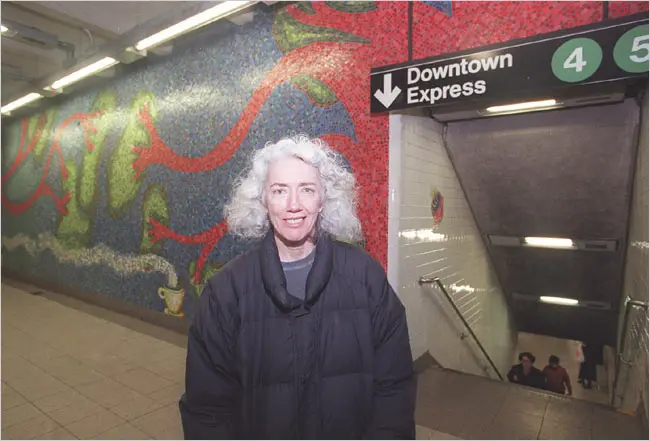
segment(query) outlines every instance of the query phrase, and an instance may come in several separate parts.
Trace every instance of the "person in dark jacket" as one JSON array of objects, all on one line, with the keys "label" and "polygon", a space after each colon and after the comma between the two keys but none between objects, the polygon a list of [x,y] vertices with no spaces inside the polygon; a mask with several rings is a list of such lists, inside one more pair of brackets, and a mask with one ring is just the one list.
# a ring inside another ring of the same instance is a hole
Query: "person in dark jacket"
[{"label": "person in dark jacket", "polygon": [[545,378],[542,372],[533,366],[536,358],[529,352],[521,352],[518,357],[520,363],[516,365],[513,365],[507,375],[508,380],[511,382],[522,385],[541,389],[545,389]]},{"label": "person in dark jacket", "polygon": [[582,343],[581,347],[584,359],[580,366],[579,375],[579,381],[584,388],[588,389],[592,389],[592,381],[596,383],[597,377],[597,363],[599,356],[599,350],[602,356],[602,349],[603,348],[591,343]]},{"label": "person in dark jacket", "polygon": [[320,140],[299,137],[283,139],[255,152],[250,171],[234,187],[232,198],[225,211],[231,233],[258,241],[255,248],[227,263],[205,286],[189,333],[186,369],[186,390],[179,403],[185,439],[416,439],[414,418],[416,386],[404,307],[389,284],[382,266],[359,247],[350,244],[361,237],[361,227],[356,212],[356,186],[354,176],[346,169],[341,159]]}]

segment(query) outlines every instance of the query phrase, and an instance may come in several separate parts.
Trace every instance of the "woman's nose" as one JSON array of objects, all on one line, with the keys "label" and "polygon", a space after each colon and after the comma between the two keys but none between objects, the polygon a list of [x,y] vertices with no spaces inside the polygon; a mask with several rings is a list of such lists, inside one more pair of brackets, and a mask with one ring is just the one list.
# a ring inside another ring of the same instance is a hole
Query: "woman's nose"
[{"label": "woman's nose", "polygon": [[299,209],[300,208],[300,204],[299,197],[297,193],[298,192],[291,192],[288,198],[287,203],[287,209],[291,211],[295,211]]}]

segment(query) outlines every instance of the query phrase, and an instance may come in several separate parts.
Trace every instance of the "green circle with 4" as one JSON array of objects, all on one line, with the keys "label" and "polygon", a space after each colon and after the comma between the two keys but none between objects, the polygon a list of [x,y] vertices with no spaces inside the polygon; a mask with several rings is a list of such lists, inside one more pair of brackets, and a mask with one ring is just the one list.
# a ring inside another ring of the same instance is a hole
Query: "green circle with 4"
[{"label": "green circle with 4", "polygon": [[603,57],[602,50],[598,43],[591,39],[587,38],[576,38],[564,42],[555,52],[552,58],[552,70],[555,76],[562,81],[572,83],[586,80],[596,72],[600,65]]},{"label": "green circle with 4", "polygon": [[634,27],[620,37],[615,45],[613,54],[615,61],[619,68],[630,73],[639,73],[648,72],[649,68],[650,52],[650,41],[649,28],[648,23]]}]

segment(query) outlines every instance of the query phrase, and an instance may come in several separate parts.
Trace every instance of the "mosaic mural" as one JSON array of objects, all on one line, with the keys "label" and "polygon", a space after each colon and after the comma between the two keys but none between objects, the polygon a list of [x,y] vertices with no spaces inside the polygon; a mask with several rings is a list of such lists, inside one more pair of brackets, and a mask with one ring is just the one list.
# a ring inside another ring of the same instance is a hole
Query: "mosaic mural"
[{"label": "mosaic mural", "polygon": [[[90,292],[97,292],[180,318],[189,316],[206,281],[232,258],[251,246],[231,236],[221,213],[233,181],[244,169],[252,151],[287,134],[302,133],[323,138],[346,158],[360,184],[360,212],[366,249],[385,266],[388,180],[388,117],[369,115],[369,68],[408,60],[408,4],[404,2],[300,2],[257,11],[253,22],[240,27],[227,22],[218,23],[168,58],[141,61],[124,74],[105,83],[104,89],[71,97],[61,104],[19,121],[2,122],[2,242],[3,266],[21,274]],[[413,54],[419,58],[580,25],[602,19],[601,2],[418,2],[414,4]],[[610,13],[623,15],[647,9],[647,3],[625,2],[610,7]]]}]

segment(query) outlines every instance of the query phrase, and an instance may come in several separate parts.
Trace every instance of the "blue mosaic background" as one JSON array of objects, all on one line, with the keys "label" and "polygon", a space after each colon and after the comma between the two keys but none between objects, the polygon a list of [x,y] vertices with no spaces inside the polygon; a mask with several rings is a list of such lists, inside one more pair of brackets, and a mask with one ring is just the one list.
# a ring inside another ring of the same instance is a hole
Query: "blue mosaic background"
[{"label": "blue mosaic background", "polygon": [[452,17],[452,0],[444,0],[440,1],[424,1],[422,2],[430,6],[439,11],[444,13],[450,17]]}]

